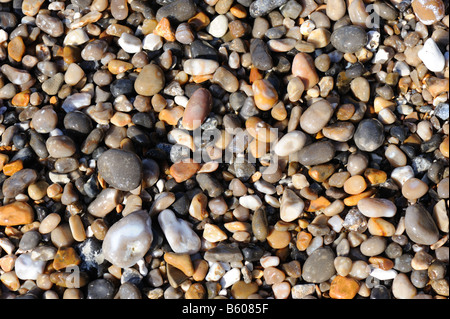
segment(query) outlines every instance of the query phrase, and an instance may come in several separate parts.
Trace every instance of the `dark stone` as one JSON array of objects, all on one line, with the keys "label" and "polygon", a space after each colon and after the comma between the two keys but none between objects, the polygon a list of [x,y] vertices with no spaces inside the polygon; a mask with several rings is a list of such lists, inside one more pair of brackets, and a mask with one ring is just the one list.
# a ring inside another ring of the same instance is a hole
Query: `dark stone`
[{"label": "dark stone", "polygon": [[88,284],[87,291],[87,299],[113,299],[114,297],[115,290],[114,286],[109,280],[105,279],[96,279]]}]

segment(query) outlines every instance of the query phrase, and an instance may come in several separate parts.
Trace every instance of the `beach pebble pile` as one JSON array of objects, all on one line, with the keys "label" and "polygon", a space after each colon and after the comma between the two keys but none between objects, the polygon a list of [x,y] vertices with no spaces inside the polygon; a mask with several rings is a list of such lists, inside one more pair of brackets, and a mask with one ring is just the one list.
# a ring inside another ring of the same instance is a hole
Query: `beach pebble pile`
[{"label": "beach pebble pile", "polygon": [[448,0],[124,0],[0,0],[0,298],[71,299],[448,299],[449,295],[449,22]]}]

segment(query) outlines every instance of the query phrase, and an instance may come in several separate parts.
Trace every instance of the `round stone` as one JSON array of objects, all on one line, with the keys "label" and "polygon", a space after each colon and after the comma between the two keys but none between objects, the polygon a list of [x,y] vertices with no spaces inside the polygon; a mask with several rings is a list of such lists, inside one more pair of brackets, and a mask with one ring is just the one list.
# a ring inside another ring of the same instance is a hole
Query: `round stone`
[{"label": "round stone", "polygon": [[75,154],[76,150],[76,145],[74,141],[70,137],[63,135],[57,136],[52,136],[47,139],[46,143],[46,147],[51,157],[58,158],[69,157]]},{"label": "round stone", "polygon": [[114,224],[112,226],[107,232],[102,245],[102,251],[106,259],[115,265],[122,268],[131,267],[146,254],[150,247],[153,239],[153,235],[151,225],[151,220],[149,214],[144,211],[136,211],[124,217]]},{"label": "round stone", "polygon": [[315,250],[306,260],[303,266],[303,270],[302,277],[306,282],[315,283],[320,283],[329,280],[336,272],[334,265],[335,254],[330,248],[326,247],[322,247]]},{"label": "round stone", "polygon": [[36,131],[36,132],[45,134],[50,132],[56,128],[58,121],[58,117],[56,112],[50,107],[44,107],[33,114],[32,121],[33,126]]},{"label": "round stone", "polygon": [[138,76],[134,84],[134,88],[137,93],[144,96],[152,96],[156,94],[161,91],[164,87],[165,83],[165,78],[164,74],[162,70],[158,65],[154,64],[149,64],[144,66]]},{"label": "round stone", "polygon": [[350,25],[348,26],[344,26],[339,28],[332,33],[330,40],[332,45],[338,50],[344,53],[354,53],[365,46],[368,40],[368,36],[362,27],[354,25]]},{"label": "round stone", "polygon": [[356,145],[360,150],[368,152],[372,152],[378,148],[382,145],[385,139],[384,134],[384,127],[378,120],[374,119],[365,119],[360,122],[358,126],[354,135],[354,140]]},{"label": "round stone", "polygon": [[422,197],[423,196],[428,193],[428,185],[420,179],[414,177],[409,179],[403,184],[402,189],[402,195],[406,198],[410,200],[415,200]]},{"label": "round stone", "polygon": [[98,159],[97,164],[99,173],[102,177],[110,186],[123,191],[129,191],[138,187],[141,182],[143,175],[141,159],[135,154],[124,150],[112,149],[103,153]]},{"label": "round stone", "polygon": [[274,152],[279,156],[288,156],[288,155],[298,151],[305,145],[307,138],[303,132],[294,130],[294,131],[289,132],[280,138],[280,139],[276,144],[274,148]]}]

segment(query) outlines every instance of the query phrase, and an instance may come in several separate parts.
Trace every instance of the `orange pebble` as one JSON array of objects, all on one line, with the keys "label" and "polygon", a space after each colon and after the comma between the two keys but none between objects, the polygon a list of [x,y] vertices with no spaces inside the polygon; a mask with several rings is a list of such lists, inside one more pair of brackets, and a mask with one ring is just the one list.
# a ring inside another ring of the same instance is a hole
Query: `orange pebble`
[{"label": "orange pebble", "polygon": [[247,17],[247,13],[244,6],[240,4],[236,4],[230,8],[230,13],[234,16],[239,19],[242,19]]},{"label": "orange pebble", "polygon": [[333,280],[331,284],[329,294],[331,298],[336,299],[353,299],[359,291],[359,282],[354,279],[349,277],[345,277],[338,275]]},{"label": "orange pebble", "polygon": [[163,17],[159,22],[155,29],[154,28],[153,33],[162,37],[166,40],[170,42],[176,41],[175,40],[175,35],[170,24],[170,21],[165,17]]},{"label": "orange pebble", "polygon": [[264,79],[260,79],[255,81],[252,85],[254,96],[255,104],[260,110],[265,111],[270,110],[278,100],[278,94],[274,87],[269,81]]},{"label": "orange pebble", "polygon": [[11,176],[15,173],[23,169],[23,164],[22,160],[17,160],[12,162],[11,162],[4,165],[3,168],[3,173],[7,176]]},{"label": "orange pebble", "polygon": [[365,180],[364,177],[363,177],[359,175],[355,175],[346,180],[344,184],[344,191],[348,194],[352,195],[356,195],[361,193],[366,189],[367,185]]},{"label": "orange pebble", "polygon": [[323,196],[321,196],[314,200],[312,200],[310,201],[309,206],[305,210],[308,212],[314,212],[320,210],[321,210],[327,207],[331,204],[329,200]]},{"label": "orange pebble", "polygon": [[301,251],[305,251],[310,244],[310,243],[312,239],[312,234],[309,233],[305,231],[302,231],[297,234],[296,247]]},{"label": "orange pebble", "polygon": [[19,93],[14,96],[11,102],[14,106],[19,107],[24,107],[28,106],[30,99],[30,94],[28,90]]}]

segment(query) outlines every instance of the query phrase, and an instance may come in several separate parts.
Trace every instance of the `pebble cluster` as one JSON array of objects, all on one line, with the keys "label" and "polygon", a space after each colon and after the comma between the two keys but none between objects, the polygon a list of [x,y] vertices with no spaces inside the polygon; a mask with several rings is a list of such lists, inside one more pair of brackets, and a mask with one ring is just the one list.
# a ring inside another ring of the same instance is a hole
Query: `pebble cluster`
[{"label": "pebble cluster", "polygon": [[449,295],[449,215],[449,24],[448,1],[436,0],[42,0],[0,0],[0,272],[1,298],[84,299],[210,299],[219,298],[248,299],[353,299],[446,299]]}]

